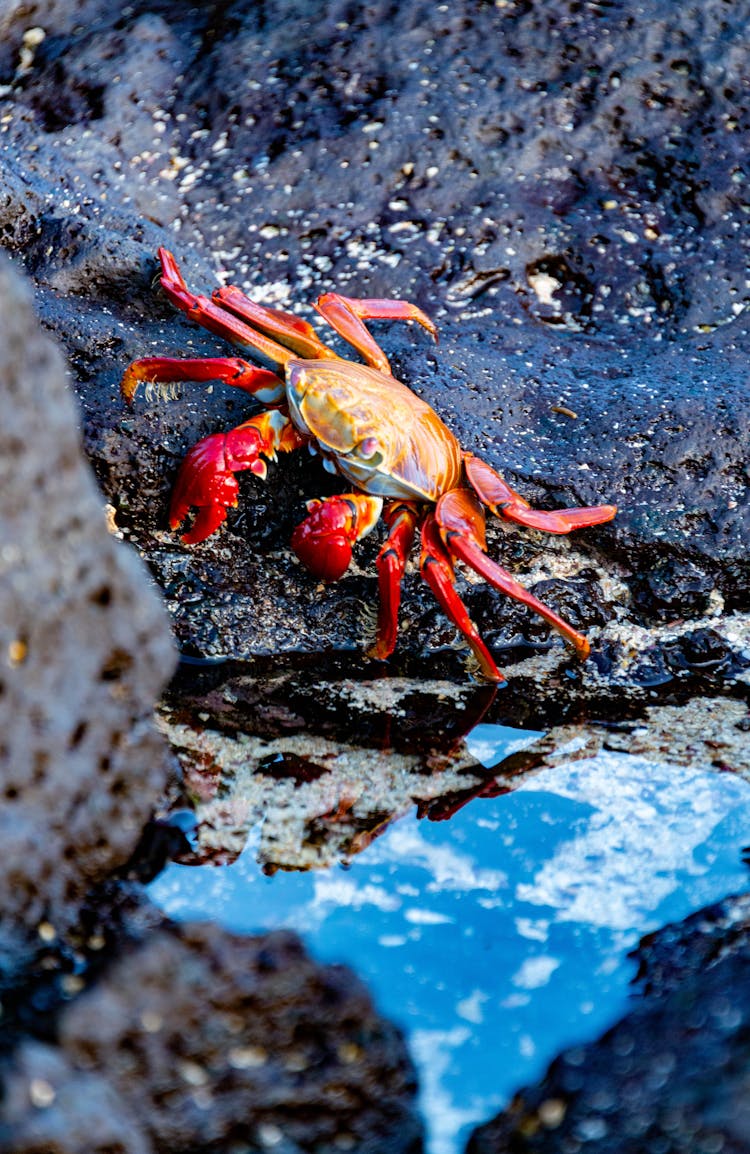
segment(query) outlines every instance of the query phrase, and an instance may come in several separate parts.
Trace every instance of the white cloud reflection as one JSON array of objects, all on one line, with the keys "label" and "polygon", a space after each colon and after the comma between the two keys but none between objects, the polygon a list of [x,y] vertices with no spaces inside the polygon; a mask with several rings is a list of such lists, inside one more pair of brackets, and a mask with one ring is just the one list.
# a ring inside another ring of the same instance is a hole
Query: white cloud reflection
[{"label": "white cloud reflection", "polygon": [[642,934],[661,902],[685,882],[685,873],[699,878],[710,871],[710,863],[701,863],[696,853],[731,808],[734,794],[737,804],[747,804],[747,786],[741,779],[676,765],[657,763],[633,755],[603,751],[593,758],[570,762],[543,771],[520,787],[524,791],[543,791],[585,803],[593,811],[575,825],[575,835],[561,844],[530,881],[516,886],[517,900],[554,909],[554,921],[573,921],[617,931],[637,930]]},{"label": "white cloud reflection", "polygon": [[429,1154],[457,1154],[456,1136],[465,1126],[485,1120],[480,1102],[474,1105],[458,1104],[445,1086],[445,1076],[457,1060],[456,1051],[472,1038],[471,1028],[459,1025],[447,1030],[415,1030],[410,1037],[411,1051],[420,1070],[420,1104],[425,1118],[429,1120]]},{"label": "white cloud reflection", "polygon": [[403,823],[392,828],[388,842],[388,857],[425,869],[430,876],[426,891],[469,891],[483,890],[493,892],[508,886],[507,874],[503,871],[478,865],[472,856],[447,843],[438,844],[427,841],[423,836],[420,827],[413,824]]},{"label": "white cloud reflection", "polygon": [[531,730],[526,731],[495,724],[479,724],[472,729],[463,741],[471,755],[481,764],[492,769],[508,756],[533,744],[543,733]]},{"label": "white cloud reflection", "polygon": [[[538,772],[514,792],[468,805],[451,821],[431,823],[408,814],[352,861],[351,869],[262,877],[258,868],[259,827],[236,864],[222,869],[172,866],[150,887],[155,900],[173,917],[210,916],[248,933],[285,924],[302,933],[312,952],[324,960],[347,961],[367,979],[381,1009],[404,1027],[419,1074],[429,1154],[461,1154],[472,1126],[490,1118],[520,1085],[534,1079],[561,1047],[602,1031],[621,1010],[632,968],[625,955],[642,933],[720,898],[744,882],[740,853],[750,818],[750,789],[739,777],[655,762],[629,754],[608,752],[577,761],[571,748],[568,762]],[[473,750],[493,765],[492,734],[479,734],[486,747]],[[522,747],[536,735],[517,734]]]}]

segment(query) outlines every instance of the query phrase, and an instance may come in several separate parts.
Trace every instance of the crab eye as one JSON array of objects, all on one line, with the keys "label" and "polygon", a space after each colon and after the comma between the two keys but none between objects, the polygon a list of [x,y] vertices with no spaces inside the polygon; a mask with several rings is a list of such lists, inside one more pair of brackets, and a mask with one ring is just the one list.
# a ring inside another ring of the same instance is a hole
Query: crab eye
[{"label": "crab eye", "polygon": [[355,461],[366,466],[371,469],[378,469],[382,464],[385,456],[379,446],[378,439],[374,436],[369,436],[358,443],[354,448],[351,453],[346,455]]},{"label": "crab eye", "polygon": [[371,436],[365,439],[358,445],[357,450],[358,456],[363,459],[368,460],[376,454],[378,447],[377,437]]}]

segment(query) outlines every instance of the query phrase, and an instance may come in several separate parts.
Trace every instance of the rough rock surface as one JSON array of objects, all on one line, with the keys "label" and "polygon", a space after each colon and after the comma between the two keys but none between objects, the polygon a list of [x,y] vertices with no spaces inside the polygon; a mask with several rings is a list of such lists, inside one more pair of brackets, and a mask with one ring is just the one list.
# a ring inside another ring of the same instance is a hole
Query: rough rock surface
[{"label": "rough rock surface", "polygon": [[136,555],[107,533],[102,497],[81,455],[75,405],[67,387],[62,359],[36,325],[27,289],[5,259],[0,266],[0,382],[0,780],[0,837],[4,852],[3,919],[32,929],[45,918],[59,931],[70,925],[87,890],[127,860],[165,782],[168,757],[152,722],[153,702],[175,661],[165,614]]},{"label": "rough rock surface", "polygon": [[[308,959],[295,935],[279,933],[257,938],[238,938],[211,926],[159,930],[136,950],[125,953],[98,984],[69,1005],[58,1021],[60,1049],[24,1043],[6,1090],[4,1146],[18,1154],[44,1150],[56,1154],[117,1149],[132,1154],[150,1151],[215,1151],[274,1148],[288,1154],[326,1150],[356,1150],[368,1154],[418,1154],[422,1150],[421,1125],[413,1107],[414,1073],[399,1031],[377,1015],[362,984],[345,967],[321,966]],[[87,1124],[92,1145],[86,1147],[81,1136]]]},{"label": "rough rock surface", "polygon": [[[748,132],[748,3],[536,4],[391,3],[304,5],[176,7],[162,0],[140,0],[119,11],[57,3],[12,5],[4,19],[2,79],[9,85],[0,143],[2,235],[36,278],[42,315],[68,345],[86,413],[87,447],[122,528],[146,552],[166,592],[180,643],[191,652],[241,655],[360,646],[360,604],[375,598],[374,539],[339,588],[318,591],[285,547],[307,497],[330,491],[314,463],[299,459],[272,467],[267,485],[243,477],[241,506],[215,540],[189,552],[163,531],[169,487],[181,454],[200,435],[236,422],[247,409],[224,390],[183,389],[181,404],[139,401],[127,412],[116,392],[126,362],[144,353],[217,351],[217,342],[174,315],[151,289],[156,246],[165,242],[179,254],[196,288],[231,278],[270,302],[298,308],[324,289],[411,297],[434,314],[443,338],[437,351],[419,334],[380,329],[396,370],[437,408],[466,444],[505,471],[529,498],[551,505],[616,500],[622,508],[614,525],[579,535],[573,568],[560,577],[560,551],[530,533],[500,534],[492,545],[525,580],[534,568],[552,602],[648,625],[748,605],[748,459],[745,164]],[[445,648],[453,636],[414,576],[407,579],[402,653]],[[472,611],[494,622],[493,644],[506,651],[518,636],[518,612],[487,592],[471,589]],[[617,570],[625,592],[609,606],[601,582]]]},{"label": "rough rock surface", "polygon": [[695,1151],[747,1152],[750,1129],[750,1094],[746,1077],[750,1055],[750,946],[748,940],[748,898],[729,900],[651,936],[641,947],[641,979],[648,994],[632,1011],[598,1041],[563,1052],[537,1086],[519,1093],[505,1113],[473,1133],[466,1154],[538,1154],[581,1151],[626,1154],[684,1154]]}]

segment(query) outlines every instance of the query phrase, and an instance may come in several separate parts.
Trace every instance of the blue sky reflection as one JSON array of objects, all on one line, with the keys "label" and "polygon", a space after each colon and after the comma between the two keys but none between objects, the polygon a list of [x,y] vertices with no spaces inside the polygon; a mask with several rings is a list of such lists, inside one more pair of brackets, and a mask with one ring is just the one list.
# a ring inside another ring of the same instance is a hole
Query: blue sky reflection
[{"label": "blue sky reflection", "polygon": [[[490,1118],[518,1087],[538,1077],[561,1048],[594,1037],[623,1012],[633,968],[626,955],[644,933],[748,885],[739,855],[750,828],[750,788],[739,777],[650,761],[621,753],[606,752],[539,771],[512,793],[471,803],[446,822],[419,821],[410,814],[394,824],[348,867],[264,877],[256,864],[259,826],[238,861],[222,868],[171,865],[151,887],[151,896],[169,915],[178,919],[213,919],[236,931],[253,932],[283,926],[297,930],[318,959],[350,963],[368,983],[381,1010],[404,1027],[420,1074],[423,1109],[429,1125],[429,1154],[459,1154],[473,1125]],[[504,742],[527,742],[537,736],[483,725],[470,738],[489,765]]]}]

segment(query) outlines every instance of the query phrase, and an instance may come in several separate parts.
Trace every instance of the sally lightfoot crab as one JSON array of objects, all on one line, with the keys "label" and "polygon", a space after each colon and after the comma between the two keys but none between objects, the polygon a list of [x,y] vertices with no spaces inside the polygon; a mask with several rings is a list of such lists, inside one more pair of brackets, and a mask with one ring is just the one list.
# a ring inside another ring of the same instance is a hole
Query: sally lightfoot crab
[{"label": "sally lightfoot crab", "polygon": [[388,359],[364,325],[370,319],[414,320],[436,338],[436,327],[420,309],[404,301],[348,298],[330,292],[317,299],[316,310],[364,358],[365,365],[342,358],[321,341],[310,325],[284,311],[256,304],[235,287],[220,288],[209,298],[190,292],[170,251],[159,249],[162,288],[172,303],[198,323],[264,364],[260,368],[239,357],[191,359],[150,357],[131,363],[122,380],[122,394],[131,401],[139,382],[220,381],[246,391],[267,408],[230,431],[208,435],[189,451],[179,470],[171,501],[170,524],[174,530],[195,510],[192,526],[181,539],[190,544],[202,541],[218,529],[238,497],[236,473],[248,469],[263,479],[268,458],[306,446],[326,467],[352,483],[353,491],[308,502],[308,515],[293,533],[291,544],[300,560],[319,578],[334,582],[347,571],[354,543],[371,531],[382,514],[388,533],[377,559],[380,598],[376,638],[367,655],[384,661],[395,647],[401,582],[416,530],[421,532],[420,571],[448,617],[464,636],[486,678],[499,684],[505,681],[455,588],[454,561],[461,560],[499,590],[533,610],[557,630],[583,660],[589,654],[588,640],[486,555],[484,505],[502,519],[557,534],[608,521],[616,514],[613,505],[545,511],[533,509],[492,467],[466,451],[429,405],[391,375]]}]

